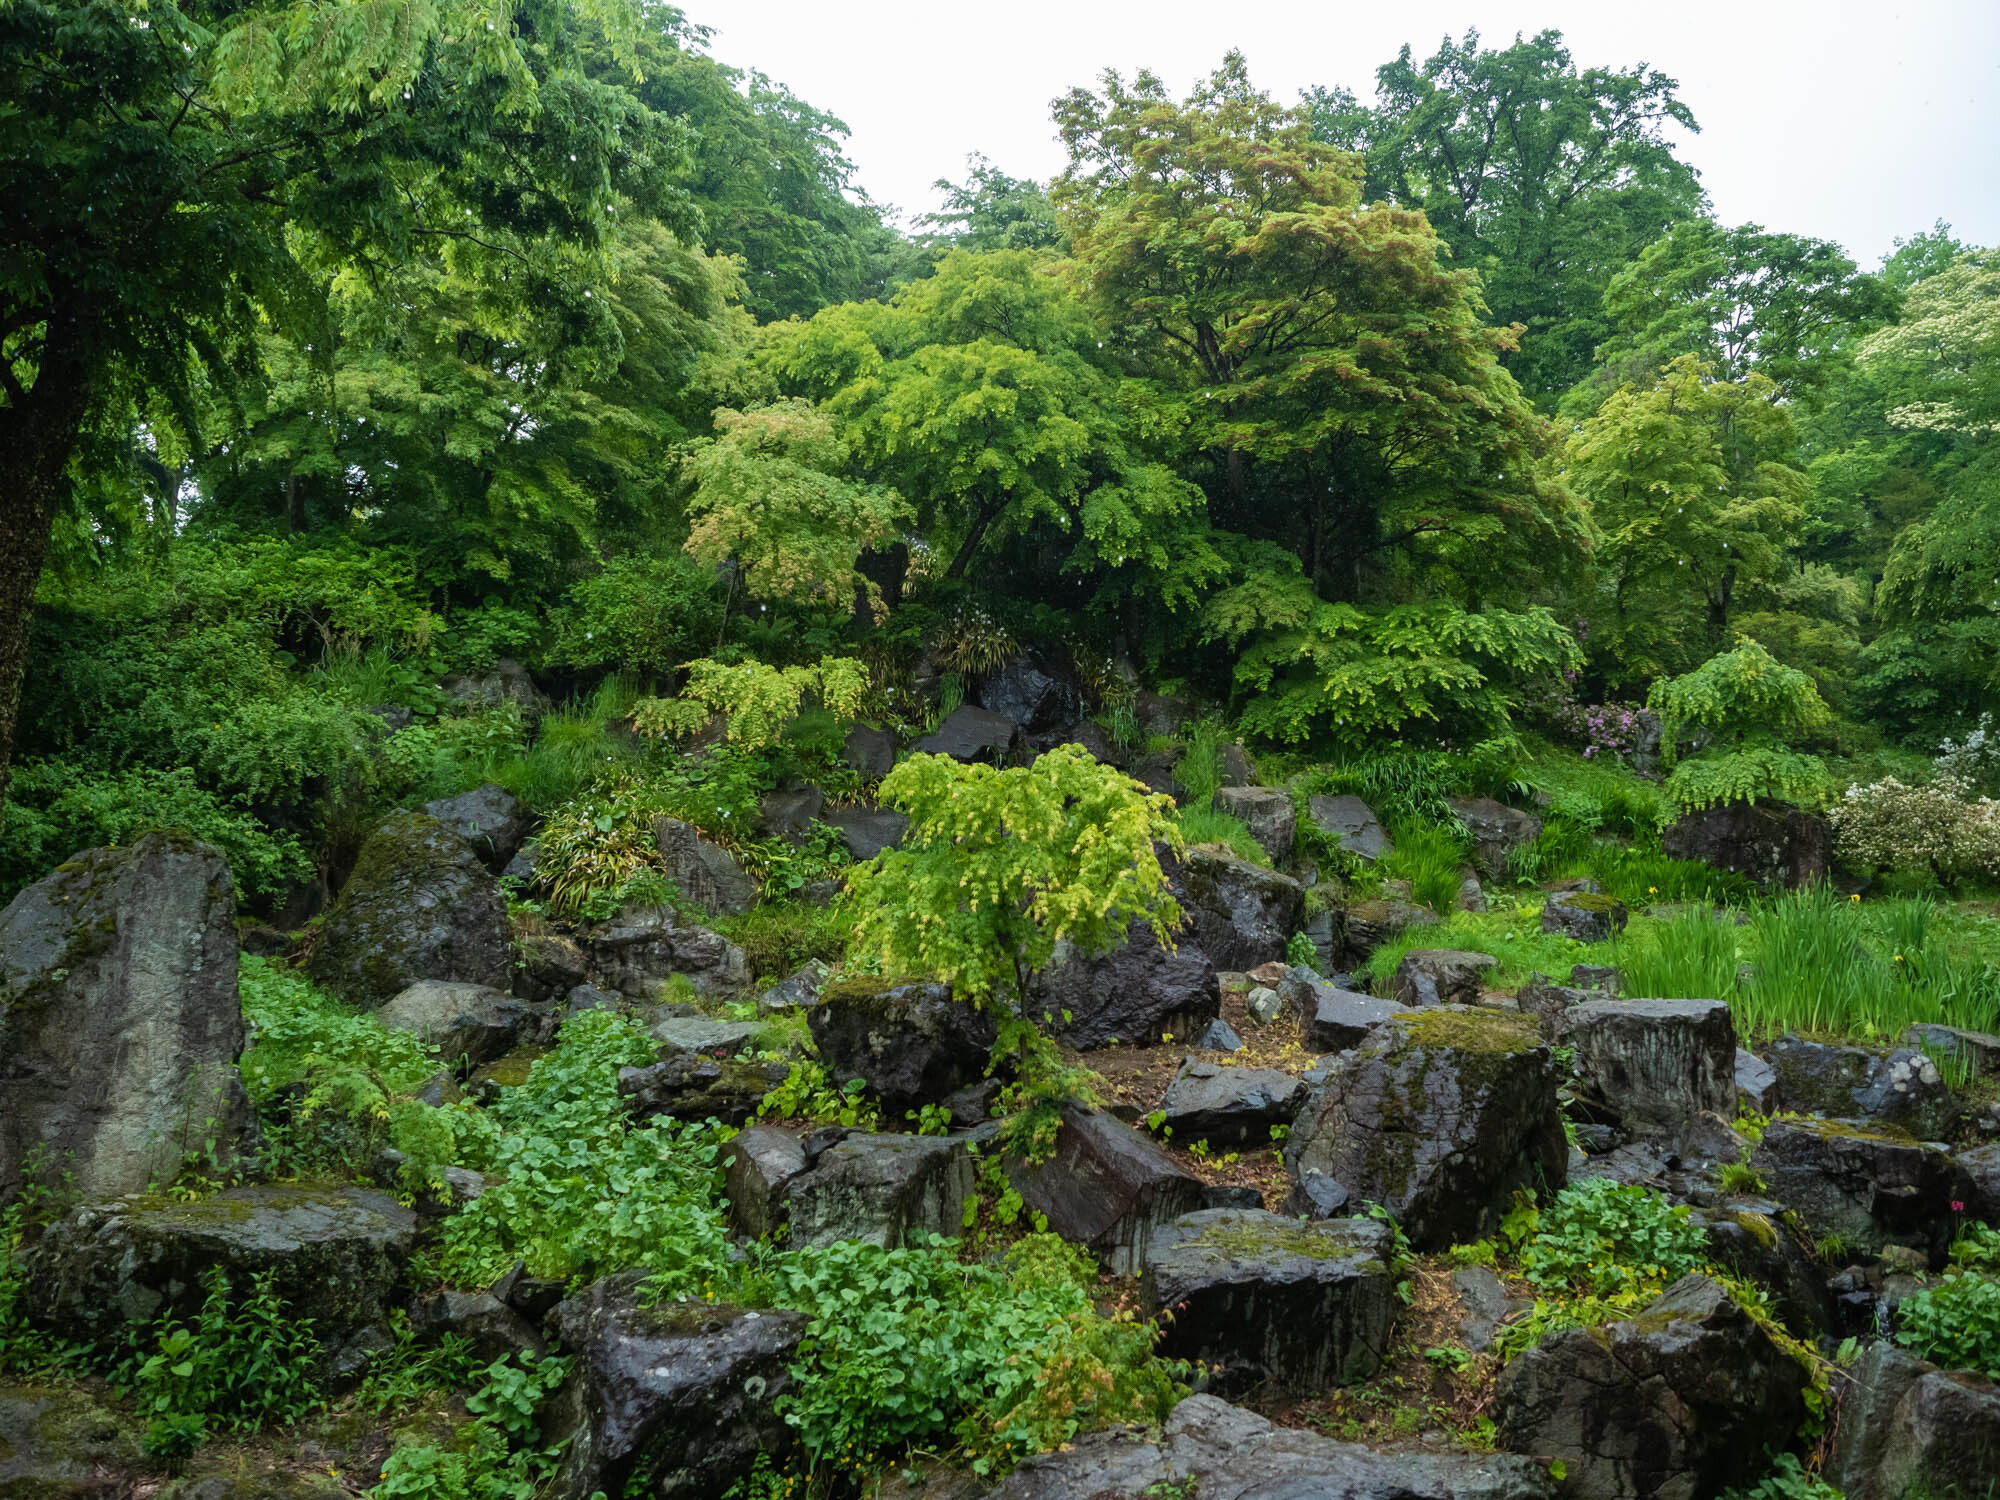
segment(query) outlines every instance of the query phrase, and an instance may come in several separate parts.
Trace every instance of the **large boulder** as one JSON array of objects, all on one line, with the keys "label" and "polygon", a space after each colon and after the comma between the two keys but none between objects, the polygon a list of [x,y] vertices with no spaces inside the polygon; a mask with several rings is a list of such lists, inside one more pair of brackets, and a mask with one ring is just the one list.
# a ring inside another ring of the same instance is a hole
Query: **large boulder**
[{"label": "large boulder", "polygon": [[785,1188],[809,1168],[801,1134],[771,1124],[757,1124],[741,1130],[726,1146],[725,1187],[733,1229],[751,1239],[762,1239],[772,1235],[788,1221],[789,1204]]},{"label": "large boulder", "polygon": [[1491,798],[1448,798],[1446,804],[1465,826],[1473,841],[1473,860],[1480,873],[1490,878],[1503,877],[1507,872],[1509,855],[1514,848],[1533,843],[1542,833],[1542,820],[1528,813],[1507,806]]},{"label": "large boulder", "polygon": [[1066,1107],[1051,1156],[1041,1161],[1009,1160],[1005,1170],[1029,1210],[1046,1216],[1050,1231],[1089,1248],[1113,1275],[1135,1275],[1142,1269],[1146,1248],[1156,1227],[1208,1205],[1205,1184],[1178,1166],[1153,1139],[1103,1112]]},{"label": "large boulder", "polygon": [[1388,987],[1391,997],[1404,1006],[1477,1005],[1486,973],[1498,964],[1496,956],[1467,950],[1419,949],[1408,952],[1397,966]]},{"label": "large boulder", "polygon": [[863,1241],[892,1249],[929,1236],[956,1236],[962,1231],[964,1201],[974,1188],[973,1166],[964,1139],[906,1134],[852,1134],[817,1155],[807,1172],[791,1177],[784,1188],[792,1247],[806,1248],[844,1241]]},{"label": "large boulder", "polygon": [[1347,989],[1324,979],[1303,966],[1293,966],[1279,983],[1276,992],[1286,1009],[1298,1019],[1305,1047],[1316,1052],[1342,1052],[1360,1044],[1373,1029],[1408,1009],[1402,1003]]},{"label": "large boulder", "polygon": [[981,707],[963,705],[947,717],[935,732],[919,740],[914,747],[915,752],[944,755],[962,761],[1002,762],[1012,748],[1019,733],[1019,724],[1004,714]]},{"label": "large boulder", "polygon": [[749,985],[752,971],[742,949],[711,930],[687,922],[668,906],[628,906],[609,922],[590,929],[583,936],[584,947],[600,985],[636,1001],[654,1001],[673,976],[687,977],[697,994],[715,998],[733,998]]},{"label": "large boulder", "polygon": [[1223,853],[1199,848],[1190,850],[1184,862],[1164,861],[1174,894],[1188,920],[1187,935],[1217,969],[1244,971],[1285,957],[1289,936],[1299,928],[1303,912],[1303,887],[1289,877]]},{"label": "large boulder", "polygon": [[1558,1069],[1532,1022],[1513,1013],[1431,1006],[1394,1017],[1327,1068],[1325,1080],[1303,1106],[1286,1145],[1285,1166],[1296,1180],[1318,1172],[1342,1184],[1356,1200],[1382,1203],[1420,1251],[1476,1240],[1493,1232],[1517,1189],[1555,1190],[1565,1181],[1567,1149],[1557,1097]]},{"label": "large boulder", "polygon": [[67,1176],[89,1198],[124,1194],[177,1175],[185,1154],[211,1137],[226,1151],[244,1128],[246,1109],[236,1065],[245,1038],[238,992],[234,893],[227,864],[217,851],[184,838],[150,833],[127,848],[85,852],[21,892],[0,913],[0,1203],[12,1198],[33,1170],[51,1187]]},{"label": "large boulder", "polygon": [[1402,899],[1379,898],[1348,905],[1342,913],[1340,939],[1342,948],[1340,962],[1350,968],[1357,968],[1368,961],[1377,948],[1389,942],[1409,928],[1437,925],[1441,919],[1435,912]]},{"label": "large boulder", "polygon": [[984,1500],[1164,1500],[1172,1495],[1205,1500],[1555,1500],[1560,1488],[1544,1464],[1507,1454],[1378,1452],[1360,1444],[1341,1442],[1306,1429],[1279,1427],[1268,1419],[1203,1393],[1182,1401],[1168,1418],[1157,1442],[1123,1429],[1083,1435],[1057,1451],[1030,1457],[986,1496]]},{"label": "large boulder", "polygon": [[1371,864],[1395,847],[1373,809],[1354,795],[1322,796],[1308,798],[1308,816],[1318,831],[1334,840],[1343,851]]},{"label": "large boulder", "polygon": [[808,786],[772,791],[760,799],[758,830],[763,837],[783,837],[796,844],[804,840],[813,822],[818,819],[825,805],[825,794],[816,786]]},{"label": "large boulder", "polygon": [[980,704],[1026,732],[1046,731],[1073,720],[1082,709],[1082,699],[1074,688],[1043,670],[1032,658],[1018,653],[1008,659],[979,685]]},{"label": "large boulder", "polygon": [[1221,1066],[1189,1059],[1166,1088],[1162,1103],[1164,1122],[1176,1142],[1205,1141],[1221,1147],[1268,1141],[1273,1126],[1290,1125],[1307,1090],[1303,1082],[1289,1073],[1270,1068]]},{"label": "large boulder", "polygon": [[1184,938],[1172,948],[1163,947],[1149,927],[1135,919],[1121,945],[1099,956],[1080,953],[1066,943],[1059,944],[1050,964],[1032,981],[1031,998],[1036,1012],[1048,1016],[1048,1026],[1071,1046],[1085,1050],[1125,1043],[1151,1044],[1167,1033],[1183,1039],[1197,1035],[1220,1011],[1220,989],[1215,967],[1195,941]]},{"label": "large boulder", "polygon": [[1830,827],[1824,817],[1781,802],[1738,803],[1719,805],[1686,814],[1662,831],[1662,849],[1673,858],[1698,861],[1746,876],[1763,885],[1798,888],[1825,880],[1833,853]]},{"label": "large boulder", "polygon": [[753,1116],[767,1095],[786,1080],[790,1066],[784,1062],[719,1058],[697,1052],[682,1052],[645,1067],[624,1067],[618,1073],[618,1086],[634,1118],[643,1120],[661,1117],[695,1121],[713,1119],[727,1126],[740,1126]]},{"label": "large boulder", "polygon": [[1977,1373],[1944,1371],[1890,1344],[1874,1344],[1842,1383],[1834,1442],[1825,1476],[1851,1500],[1903,1500],[1910,1496],[1973,1497],[1991,1493],[1996,1466],[2000,1466],[2000,1388]]},{"label": "large boulder", "polygon": [[858,722],[850,726],[843,745],[842,760],[865,780],[878,780],[893,769],[896,749],[895,735],[886,730]]},{"label": "large boulder", "polygon": [[820,820],[839,831],[852,858],[858,861],[872,859],[884,849],[900,847],[908,827],[909,817],[895,809],[869,805],[827,807],[820,815]]},{"label": "large boulder", "polygon": [[1252,786],[1223,786],[1213,795],[1214,810],[1234,816],[1245,825],[1251,837],[1273,861],[1282,862],[1290,857],[1296,837],[1296,812],[1291,794],[1286,790]]},{"label": "large boulder", "polygon": [[504,872],[522,846],[530,825],[529,815],[516,798],[498,785],[488,783],[450,798],[425,803],[424,811],[466,842],[497,873]]},{"label": "large boulder", "polygon": [[1750,1161],[1773,1199],[1795,1212],[1818,1241],[1837,1236],[1850,1252],[1873,1255],[1890,1245],[1901,1245],[1925,1255],[1934,1267],[1941,1266],[1956,1226],[1952,1204],[1966,1202],[1973,1188],[1962,1166],[1942,1149],[1922,1143],[1898,1127],[1859,1121],[1778,1118],[1767,1127]]},{"label": "large boulder", "polygon": [[1578,1005],[1605,998],[1608,992],[1597,989],[1554,983],[1536,970],[1515,995],[1515,1005],[1520,1012],[1535,1018],[1545,1038],[1553,1042],[1561,1042],[1566,1036],[1568,1012]]},{"label": "large boulder", "polygon": [[514,659],[498,658],[489,672],[478,678],[455,673],[441,679],[438,686],[446,702],[463,707],[513,708],[531,728],[550,707],[550,701],[535,683],[527,668]]},{"label": "large boulder", "polygon": [[1579,890],[1554,892],[1546,899],[1540,925],[1544,933],[1566,936],[1581,942],[1604,942],[1625,929],[1629,914],[1624,903],[1602,893]]},{"label": "large boulder", "polygon": [[1880,1049],[1813,1041],[1789,1033],[1771,1044],[1763,1055],[1777,1075],[1778,1101],[1787,1110],[1846,1119],[1872,1120],[1898,1126],[1923,1140],[1943,1140],[1954,1132],[1963,1108],[1946,1083],[1937,1064],[1918,1047]]},{"label": "large boulder", "polygon": [[315,1333],[330,1347],[345,1333],[380,1322],[401,1299],[406,1266],[416,1238],[417,1216],[385,1192],[333,1183],[291,1183],[237,1186],[185,1203],[151,1196],[83,1206],[54,1223],[24,1259],[23,1307],[35,1322],[95,1342],[120,1339],[127,1325],[145,1325],[164,1314],[192,1318],[205,1296],[204,1275],[219,1267],[239,1295],[247,1293],[252,1277],[269,1272],[274,1290],[295,1317],[313,1319]]},{"label": "large boulder", "polygon": [[884,985],[861,978],[826,987],[806,1017],[827,1076],[837,1084],[860,1077],[894,1116],[928,1103],[936,1103],[985,1075],[996,1031],[993,1020],[971,1005],[955,999],[947,986],[935,984]]},{"label": "large boulder", "polygon": [[306,968],[318,983],[356,1004],[379,1005],[421,980],[459,981],[505,990],[511,982],[513,957],[505,901],[497,881],[469,844],[433,817],[399,811],[386,818],[365,840],[350,878],[321,925]]},{"label": "large boulder", "polygon": [[1768,1200],[1732,1198],[1725,1205],[1693,1211],[1692,1220],[1703,1228],[1708,1257],[1713,1264],[1766,1290],[1781,1321],[1792,1334],[1811,1343],[1832,1335],[1837,1325],[1837,1312],[1823,1266],[1802,1242],[1781,1206]]},{"label": "large boulder", "polygon": [[1556,1333],[1514,1359],[1501,1371],[1492,1406],[1500,1447],[1562,1460],[1572,1493],[1598,1500],[1703,1500],[1754,1481],[1767,1465],[1766,1446],[1790,1436],[1804,1414],[1804,1374],[1797,1363],[1714,1280],[1690,1273],[1629,1321]]},{"label": "large boulder", "polygon": [[1567,1012],[1564,1028],[1576,1050],[1577,1069],[1596,1096],[1628,1127],[1643,1131],[1675,1131],[1704,1110],[1727,1118],[1734,1115],[1736,1035],[1729,1005],[1715,1000],[1595,999],[1574,1006]]},{"label": "large boulder", "polygon": [[495,1060],[511,1052],[537,1018],[529,1006],[498,990],[476,984],[426,980],[407,987],[374,1012],[374,1019],[387,1029],[414,1034],[452,1063],[463,1061],[472,1066]]},{"label": "large boulder", "polygon": [[662,815],[654,820],[653,831],[665,872],[683,896],[711,915],[743,915],[755,906],[761,893],[757,882],[728,851],[704,837],[697,829],[682,820]]},{"label": "large boulder", "polygon": [[749,1311],[713,1303],[669,1302],[649,1307],[639,1293],[646,1273],[636,1269],[597,1282],[562,1302],[551,1316],[551,1327],[575,1361],[568,1380],[554,1401],[547,1428],[568,1438],[551,1492],[560,1500],[586,1500],[594,1494],[624,1495],[635,1476],[644,1475],[644,1493],[656,1500],[709,1500],[749,1475],[760,1453],[781,1462],[796,1448],[796,1434],[776,1408],[793,1386],[790,1366],[808,1320],[801,1313],[783,1310]]},{"label": "large boulder", "polygon": [[1196,1212],[1155,1229],[1146,1251],[1141,1295],[1148,1314],[1162,1319],[1161,1354],[1218,1366],[1213,1387],[1225,1391],[1264,1387],[1277,1394],[1317,1395],[1330,1385],[1367,1379],[1380,1370],[1397,1308],[1391,1230],[1377,1220],[1354,1218],[1303,1223],[1258,1209],[1216,1209]]}]

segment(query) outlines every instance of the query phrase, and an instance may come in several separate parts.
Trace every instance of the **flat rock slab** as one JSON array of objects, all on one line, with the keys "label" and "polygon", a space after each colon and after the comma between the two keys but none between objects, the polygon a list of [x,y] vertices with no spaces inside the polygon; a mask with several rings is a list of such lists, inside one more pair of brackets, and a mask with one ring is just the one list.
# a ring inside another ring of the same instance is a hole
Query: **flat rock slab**
[{"label": "flat rock slab", "polygon": [[1115,1275],[1139,1274],[1147,1245],[1156,1226],[1208,1206],[1205,1184],[1178,1166],[1152,1138],[1101,1111],[1065,1108],[1052,1156],[1044,1162],[1007,1161],[1006,1172],[1028,1208],[1046,1216],[1052,1232],[1087,1247]]},{"label": "flat rock slab", "polygon": [[1493,955],[1465,950],[1418,949],[1409,951],[1399,963],[1389,985],[1390,996],[1405,1006],[1477,1005],[1485,975],[1499,963]]},{"label": "flat rock slab", "polygon": [[1280,981],[1277,992],[1286,1009],[1298,1018],[1305,1047],[1316,1052],[1341,1052],[1359,1045],[1377,1027],[1408,1009],[1401,1003],[1340,987],[1297,965]]},{"label": "flat rock slab", "polygon": [[714,1057],[732,1056],[753,1042],[758,1032],[757,1023],[720,1020],[696,1016],[670,1016],[657,1021],[650,1030],[650,1037],[660,1045],[663,1056],[686,1054],[702,1054]]},{"label": "flat rock slab", "polygon": [[843,1241],[861,1241],[895,1249],[921,1236],[957,1237],[963,1230],[963,1204],[975,1185],[971,1158],[964,1138],[852,1133],[818,1155],[803,1174],[792,1177],[784,1187],[792,1248],[801,1249]]},{"label": "flat rock slab", "polygon": [[1673,1131],[1703,1112],[1732,1116],[1736,1093],[1736,1034],[1729,1005],[1715,1000],[1638,999],[1593,999],[1570,1008],[1563,1026],[1576,1050],[1578,1071],[1596,1096],[1629,1127],[1641,1131]]},{"label": "flat rock slab", "polygon": [[1166,1091],[1161,1105],[1173,1141],[1206,1141],[1214,1145],[1233,1146],[1268,1140],[1273,1126],[1289,1124],[1307,1093],[1303,1081],[1278,1069],[1222,1066],[1190,1060],[1184,1064]]},{"label": "flat rock slab", "polygon": [[374,1012],[374,1019],[387,1029],[413,1034],[440,1054],[447,1063],[465,1062],[473,1067],[503,1057],[519,1044],[537,1017],[522,1001],[488,986],[470,983],[426,980],[407,987]]},{"label": "flat rock slab", "polygon": [[1319,831],[1335,840],[1344,851],[1372,864],[1395,846],[1374,811],[1358,797],[1349,795],[1311,797],[1308,801],[1308,816]]},{"label": "flat rock slab", "polygon": [[858,861],[872,859],[884,849],[900,847],[908,827],[908,816],[896,810],[874,806],[827,807],[820,815],[820,820],[839,831],[852,858]]},{"label": "flat rock slab", "polygon": [[1387,1226],[1370,1218],[1303,1222],[1260,1210],[1223,1208],[1197,1212],[1157,1228],[1146,1251],[1141,1293],[1149,1315],[1163,1316],[1162,1354],[1217,1365],[1222,1392],[1267,1387],[1276,1393],[1303,1395],[1371,1376],[1380,1369],[1397,1306],[1390,1266],[1394,1238]]},{"label": "flat rock slab", "polygon": [[1013,746],[1019,733],[1019,725],[1005,714],[980,707],[964,704],[947,717],[935,732],[917,741],[913,748],[918,753],[945,755],[961,761],[1001,762]]}]

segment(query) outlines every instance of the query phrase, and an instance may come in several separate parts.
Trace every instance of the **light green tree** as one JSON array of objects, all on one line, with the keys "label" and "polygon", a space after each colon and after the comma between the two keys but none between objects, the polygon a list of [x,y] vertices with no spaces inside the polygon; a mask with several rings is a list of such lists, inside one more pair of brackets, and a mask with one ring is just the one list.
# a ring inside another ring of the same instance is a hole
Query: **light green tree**
[{"label": "light green tree", "polygon": [[[1832,790],[1827,769],[1819,756],[1792,750],[1790,742],[1824,729],[1832,716],[1809,674],[1778,662],[1754,640],[1746,637],[1731,651],[1720,653],[1688,674],[1655,682],[1648,703],[1661,719],[1663,747],[1673,768],[1665,787],[1670,798],[1685,811],[1721,804],[1777,799],[1808,805],[1822,803]],[[1676,753],[1683,736],[1692,729],[1706,731],[1712,739],[1699,753],[1681,760]]]}]

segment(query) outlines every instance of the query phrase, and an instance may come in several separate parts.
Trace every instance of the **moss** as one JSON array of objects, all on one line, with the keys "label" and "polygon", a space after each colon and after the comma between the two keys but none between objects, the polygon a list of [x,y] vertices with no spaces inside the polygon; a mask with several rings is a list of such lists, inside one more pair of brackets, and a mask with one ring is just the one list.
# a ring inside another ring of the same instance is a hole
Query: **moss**
[{"label": "moss", "polygon": [[499,1059],[476,1070],[468,1081],[468,1090],[476,1089],[479,1084],[489,1082],[501,1087],[517,1087],[525,1083],[533,1064],[549,1050],[543,1045],[529,1045],[518,1048]]},{"label": "moss", "polygon": [[1503,1012],[1440,1006],[1422,1008],[1396,1018],[1395,1024],[1410,1047],[1447,1047],[1462,1051],[1517,1055],[1534,1051],[1543,1045],[1534,1019]]},{"label": "moss", "polygon": [[877,977],[857,976],[828,983],[821,989],[818,1004],[869,1010],[879,1014],[887,1010],[890,996],[922,981],[908,979],[889,981]]},{"label": "moss", "polygon": [[1561,905],[1579,910],[1602,913],[1609,913],[1623,909],[1623,903],[1608,895],[1578,891],[1561,893],[1556,899]]},{"label": "moss", "polygon": [[1775,1249],[1779,1242],[1778,1230],[1767,1215],[1742,1210],[1732,1216],[1735,1222],[1755,1239],[1766,1250]]},{"label": "moss", "polygon": [[1221,1222],[1207,1225],[1197,1237],[1187,1242],[1191,1248],[1216,1252],[1231,1260],[1249,1260],[1275,1253],[1317,1260],[1376,1259],[1370,1251],[1305,1224],[1289,1222],[1277,1225],[1236,1222]]},{"label": "moss", "polygon": [[1788,1119],[1784,1123],[1827,1139],[1848,1138],[1871,1140],[1900,1145],[1914,1146],[1920,1144],[1915,1136],[1898,1126],[1884,1123],[1870,1123],[1851,1120],[1808,1118]]}]

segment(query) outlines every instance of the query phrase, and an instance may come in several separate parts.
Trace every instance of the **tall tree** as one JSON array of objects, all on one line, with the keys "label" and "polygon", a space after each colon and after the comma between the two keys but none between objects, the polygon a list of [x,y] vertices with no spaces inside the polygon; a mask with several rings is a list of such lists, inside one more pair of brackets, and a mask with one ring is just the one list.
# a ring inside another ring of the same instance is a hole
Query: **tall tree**
[{"label": "tall tree", "polygon": [[945,208],[940,212],[925,215],[923,221],[943,243],[966,249],[1064,249],[1067,245],[1046,189],[1035,180],[1010,177],[977,152],[968,158],[968,178],[963,184],[939,178],[933,186],[944,195]]},{"label": "tall tree", "polygon": [[336,269],[462,256],[529,287],[536,302],[566,312],[580,335],[609,315],[588,293],[604,276],[614,195],[654,203],[673,152],[668,128],[620,89],[584,76],[577,44],[585,26],[625,27],[623,9],[522,0],[501,14],[469,0],[234,4],[216,0],[13,0],[0,18],[0,292],[0,766],[8,766],[32,602],[54,515],[70,499],[70,467],[92,414],[143,389],[148,418],[189,428],[255,373],[255,333],[274,325],[317,347],[330,330],[324,289]]},{"label": "tall tree", "polygon": [[1343,90],[1310,90],[1306,99],[1319,137],[1367,154],[1367,197],[1423,210],[1462,267],[1476,269],[1496,320],[1524,325],[1520,347],[1506,356],[1507,366],[1535,399],[1550,403],[1589,371],[1593,351],[1606,335],[1600,301],[1611,277],[1676,220],[1696,212],[1703,200],[1695,171],[1675,156],[1667,131],[1697,128],[1672,79],[1645,66],[1578,69],[1559,32],[1546,31],[1499,49],[1483,49],[1476,30],[1457,43],[1448,39],[1419,67],[1408,47],[1377,72],[1377,100],[1372,110]]}]

